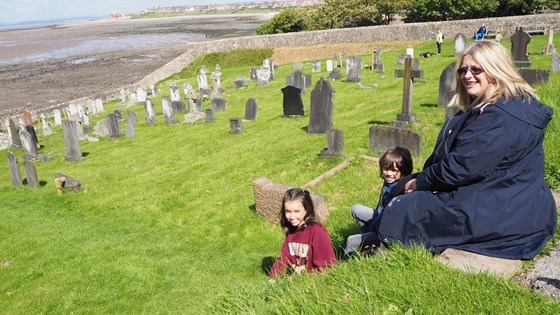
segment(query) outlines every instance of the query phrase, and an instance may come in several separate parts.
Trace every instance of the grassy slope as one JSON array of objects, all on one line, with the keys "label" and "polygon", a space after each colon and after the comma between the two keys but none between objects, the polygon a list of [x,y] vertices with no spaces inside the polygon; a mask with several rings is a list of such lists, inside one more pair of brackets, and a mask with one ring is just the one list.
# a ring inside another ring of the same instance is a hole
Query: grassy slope
[{"label": "grassy slope", "polygon": [[[195,71],[204,63],[211,72],[215,63],[220,62],[228,111],[217,114],[217,123],[170,126],[164,124],[160,96],[156,97],[157,126],[145,126],[143,108],[139,105],[128,108],[137,112],[139,120],[135,139],[102,140],[98,143],[81,142],[86,160],[77,163],[63,162],[65,152],[62,130],[55,127],[55,135],[40,138],[42,153],[55,157],[51,162],[36,164],[43,187],[34,190],[11,188],[7,163],[0,163],[0,194],[2,219],[0,225],[0,313],[202,313],[227,311],[260,313],[277,312],[352,313],[359,314],[382,311],[430,313],[492,313],[502,309],[509,313],[558,310],[559,304],[522,289],[512,282],[486,277],[470,276],[443,268],[422,250],[397,251],[389,258],[377,257],[343,264],[321,277],[304,277],[266,287],[264,268],[279,251],[283,236],[278,227],[261,219],[255,212],[251,182],[264,175],[277,183],[300,186],[338,164],[342,159],[318,159],[318,152],[327,145],[324,136],[308,136],[305,131],[309,117],[289,119],[282,117],[282,89],[292,69],[290,64],[281,65],[270,87],[260,88],[252,81],[247,89],[232,89],[236,76],[249,76],[249,66],[259,66],[267,50],[246,60],[232,59],[226,54],[213,54],[193,64],[193,68],[158,85],[167,96],[170,82],[196,84]],[[378,89],[357,89],[355,83],[331,82],[335,93],[335,128],[344,130],[346,156],[368,154],[368,129],[373,123],[388,124],[400,111],[402,79],[394,78],[395,61],[406,47],[382,53],[386,74],[363,70],[363,86],[379,85]],[[353,203],[371,203],[378,195],[381,182],[375,164],[357,158],[346,169],[310,190],[327,197],[331,214],[326,224],[338,252],[343,247],[346,236],[357,231],[348,211]],[[421,60],[426,82],[414,85],[414,111],[421,123],[414,128],[423,131],[424,159],[429,154],[444,117],[443,109],[436,108],[439,73],[454,60],[451,41],[445,41],[443,55]],[[256,97],[259,106],[258,121],[246,122],[244,135],[229,134],[229,117],[243,117],[246,99]],[[82,180],[83,192],[56,195],[53,179],[57,171]],[[547,135],[547,158],[558,166],[558,120],[556,116]],[[559,75],[554,73],[548,86],[538,90],[544,101],[558,110]],[[549,67],[551,57],[538,55],[546,39],[535,36],[530,48],[534,67]],[[434,43],[428,42],[416,47],[416,52],[435,51]],[[305,108],[310,108],[308,92],[303,97]],[[323,73],[313,75],[313,81],[328,74],[323,67]],[[106,104],[107,112],[115,109],[118,104]],[[310,74],[311,64],[306,61],[304,71]],[[249,57],[252,53],[246,51],[238,55]],[[362,56],[363,62],[370,63],[369,56]],[[240,63],[247,65],[236,68],[231,65]],[[22,150],[15,150],[21,161]],[[417,170],[423,161],[415,162]]]}]

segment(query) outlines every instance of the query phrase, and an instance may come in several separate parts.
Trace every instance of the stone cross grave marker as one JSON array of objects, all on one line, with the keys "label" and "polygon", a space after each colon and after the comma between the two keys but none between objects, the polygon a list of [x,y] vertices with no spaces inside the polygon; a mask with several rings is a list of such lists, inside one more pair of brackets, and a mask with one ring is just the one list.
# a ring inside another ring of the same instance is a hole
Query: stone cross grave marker
[{"label": "stone cross grave marker", "polygon": [[37,159],[38,155],[37,155],[35,146],[33,143],[32,137],[30,133],[25,130],[21,130],[19,134],[22,142],[22,145],[24,152],[23,160],[33,160]]},{"label": "stone cross grave marker", "polygon": [[252,98],[249,98],[246,103],[245,112],[245,120],[249,120],[253,121],[256,120],[258,107],[256,99]]},{"label": "stone cross grave marker", "polygon": [[151,99],[148,98],[146,101],[145,109],[146,119],[146,124],[150,125],[154,125],[156,122],[154,108]]},{"label": "stone cross grave marker", "polygon": [[528,57],[529,54],[528,45],[531,40],[531,35],[524,31],[522,26],[518,28],[518,29],[510,38],[512,45],[511,51],[513,58],[514,65],[517,67],[531,67],[531,62]]},{"label": "stone cross grave marker", "polygon": [[121,138],[122,134],[119,120],[117,118],[116,114],[109,114],[107,118],[108,120],[109,134],[109,138]]},{"label": "stone cross grave marker", "polygon": [[12,185],[17,188],[18,187],[23,187],[23,182],[22,182],[20,170],[17,156],[12,152],[7,153],[7,158],[9,166],[11,178]]},{"label": "stone cross grave marker", "polygon": [[361,68],[362,68],[360,56],[350,56],[347,60],[347,65],[346,78],[345,82],[357,82],[361,81],[362,77],[361,76]]},{"label": "stone cross grave marker", "polygon": [[128,123],[133,125],[137,125],[137,116],[135,111],[129,110],[128,112],[127,110],[127,115]]},{"label": "stone cross grave marker", "polygon": [[242,134],[244,130],[243,127],[243,122],[241,118],[233,117],[231,118],[230,119],[230,124],[231,134]]},{"label": "stone cross grave marker", "polygon": [[328,81],[322,77],[317,82],[311,93],[311,100],[309,120],[308,130],[308,134],[324,134],[329,130],[333,128],[334,100],[334,91]]},{"label": "stone cross grave marker", "polygon": [[16,117],[11,117],[9,120],[9,132],[11,137],[12,147],[13,148],[21,148],[22,146],[21,137],[20,139],[18,123],[16,121]]},{"label": "stone cross grave marker", "polygon": [[403,88],[402,109],[402,113],[397,115],[397,120],[392,122],[392,126],[401,126],[399,127],[407,126],[408,124],[416,122],[416,118],[414,114],[412,114],[412,106],[413,84],[413,78],[423,78],[423,71],[413,68],[413,58],[405,58],[404,70],[398,69],[395,70],[395,77],[402,78],[404,79]]},{"label": "stone cross grave marker", "polygon": [[32,161],[28,160],[24,160],[24,169],[26,176],[27,183],[30,188],[35,188],[39,187],[39,183],[38,176],[35,164]]},{"label": "stone cross grave marker", "polygon": [[175,118],[175,114],[172,105],[171,101],[168,96],[164,96],[162,99],[162,103],[163,111],[166,123],[169,124],[179,124],[179,121]]},{"label": "stone cross grave marker", "polygon": [[457,57],[462,54],[466,46],[466,38],[464,34],[460,33],[459,33],[455,36],[454,41],[454,56]]},{"label": "stone cross grave marker", "polygon": [[303,104],[301,96],[301,89],[290,85],[289,85],[281,89],[283,96],[283,116],[289,117],[296,116],[304,116]]},{"label": "stone cross grave marker", "polygon": [[79,139],[78,129],[79,127],[79,122],[71,120],[66,120],[66,119],[62,121],[62,126],[64,135],[64,139],[66,147],[65,161],[79,161],[83,159]]},{"label": "stone cross grave marker", "polygon": [[335,129],[331,129],[327,131],[327,148],[321,150],[320,157],[344,157],[344,134],[342,130]]}]

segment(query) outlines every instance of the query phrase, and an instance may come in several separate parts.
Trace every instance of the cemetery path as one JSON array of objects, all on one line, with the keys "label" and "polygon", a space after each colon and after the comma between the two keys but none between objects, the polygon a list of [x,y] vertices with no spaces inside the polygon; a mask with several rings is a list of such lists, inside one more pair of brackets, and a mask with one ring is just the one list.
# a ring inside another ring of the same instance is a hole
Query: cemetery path
[{"label": "cemetery path", "polygon": [[23,106],[30,103],[33,110],[85,97],[103,98],[117,94],[120,88],[138,81],[185,52],[184,44],[189,42],[213,40],[234,37],[256,35],[256,27],[271,17],[271,13],[248,14],[215,15],[133,20],[127,19],[90,21],[0,32],[0,42],[10,49],[0,49],[0,116],[12,115],[20,112]]}]

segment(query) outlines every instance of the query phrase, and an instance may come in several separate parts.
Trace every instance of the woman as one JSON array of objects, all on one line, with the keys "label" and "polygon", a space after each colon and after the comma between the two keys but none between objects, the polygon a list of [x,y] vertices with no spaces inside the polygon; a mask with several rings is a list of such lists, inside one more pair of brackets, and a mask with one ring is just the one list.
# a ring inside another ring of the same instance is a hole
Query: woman
[{"label": "woman", "polygon": [[545,129],[553,114],[552,109],[540,103],[532,88],[524,81],[514,69],[511,56],[505,48],[497,43],[485,40],[474,42],[468,46],[457,61],[456,92],[449,105],[459,107],[461,111],[446,122],[438,137],[434,151],[417,177],[406,184],[407,194],[394,198],[384,211],[379,230],[380,239],[386,242],[401,242],[405,244],[421,244],[434,253],[442,251],[447,248],[454,248],[491,256],[510,259],[532,259],[553,235],[556,228],[556,206],[549,188],[544,180],[544,155],[542,143]]}]

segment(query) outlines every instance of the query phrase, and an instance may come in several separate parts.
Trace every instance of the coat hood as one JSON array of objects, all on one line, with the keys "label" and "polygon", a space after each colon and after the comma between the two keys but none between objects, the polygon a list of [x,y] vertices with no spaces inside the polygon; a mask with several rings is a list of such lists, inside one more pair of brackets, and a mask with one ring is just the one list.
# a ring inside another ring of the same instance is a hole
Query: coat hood
[{"label": "coat hood", "polygon": [[517,119],[524,121],[540,129],[545,129],[552,118],[553,114],[553,109],[545,105],[534,99],[521,98],[521,97],[510,98],[506,101],[505,97],[501,97],[495,105]]}]

